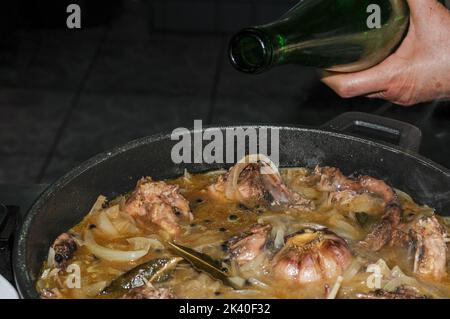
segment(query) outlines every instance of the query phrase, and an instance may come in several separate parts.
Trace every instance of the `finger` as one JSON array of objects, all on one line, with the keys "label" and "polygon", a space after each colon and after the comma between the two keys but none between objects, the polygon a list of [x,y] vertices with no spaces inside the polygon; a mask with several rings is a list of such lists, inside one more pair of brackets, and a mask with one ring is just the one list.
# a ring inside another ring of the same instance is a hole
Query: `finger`
[{"label": "finger", "polygon": [[382,64],[367,70],[359,72],[346,74],[338,73],[327,73],[321,80],[343,98],[348,98],[363,95],[367,95],[387,90],[388,86],[387,82],[387,78],[385,70],[385,66]]},{"label": "finger", "polygon": [[378,92],[366,95],[367,98],[376,99],[387,99],[386,92],[384,91],[380,92]]}]

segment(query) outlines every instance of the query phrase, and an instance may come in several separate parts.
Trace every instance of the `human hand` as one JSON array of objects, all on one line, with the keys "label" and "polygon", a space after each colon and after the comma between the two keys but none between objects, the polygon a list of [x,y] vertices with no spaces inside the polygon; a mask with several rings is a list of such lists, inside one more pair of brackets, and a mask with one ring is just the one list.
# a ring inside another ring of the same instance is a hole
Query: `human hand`
[{"label": "human hand", "polygon": [[384,99],[399,105],[408,106],[427,101],[443,99],[450,99],[450,11],[436,0],[408,0],[411,12],[410,26],[407,35],[396,52],[378,65],[367,70],[359,72],[345,74],[327,72],[321,80],[343,98],[347,98],[364,95],[370,98],[377,98]]}]

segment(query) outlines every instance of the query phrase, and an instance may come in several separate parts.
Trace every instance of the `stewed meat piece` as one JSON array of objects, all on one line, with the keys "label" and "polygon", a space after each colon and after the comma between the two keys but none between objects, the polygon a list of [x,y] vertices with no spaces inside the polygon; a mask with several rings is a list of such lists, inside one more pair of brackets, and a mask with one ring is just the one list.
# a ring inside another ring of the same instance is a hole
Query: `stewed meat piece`
[{"label": "stewed meat piece", "polygon": [[335,234],[327,229],[319,230],[311,229],[307,228],[289,237],[284,247],[274,258],[272,263],[274,275],[278,278],[294,282],[300,285],[312,283],[318,283],[335,278],[342,274],[352,260],[352,256],[345,240]]},{"label": "stewed meat piece", "polygon": [[430,277],[436,279],[440,279],[446,275],[447,251],[447,245],[448,235],[446,231],[439,223],[435,216],[430,217],[420,216],[413,221],[411,225],[407,226],[410,228],[409,233],[414,249],[414,272],[419,275],[425,277]]},{"label": "stewed meat piece", "polygon": [[238,163],[234,166],[225,174],[219,176],[216,182],[208,187],[208,191],[217,198],[222,198],[239,202],[250,207],[257,204],[263,204],[272,206],[281,205],[300,207],[309,210],[313,209],[313,202],[302,197],[298,194],[288,188],[284,183],[278,171],[268,164],[264,162],[258,162],[254,163]]},{"label": "stewed meat piece", "polygon": [[351,179],[343,175],[339,169],[327,167],[323,168],[317,167],[315,171],[316,175],[320,176],[319,186],[325,191],[336,192],[349,191],[357,193],[368,192],[380,197],[384,201],[385,205],[384,214],[380,221],[362,243],[362,244],[375,251],[379,250],[387,244],[413,245],[414,254],[414,272],[422,276],[431,277],[438,279],[444,277],[446,273],[447,245],[446,247],[447,234],[445,230],[439,223],[435,216],[431,217],[421,216],[408,223],[402,222],[403,211],[399,200],[394,190],[384,182],[368,176],[361,176],[355,179]]},{"label": "stewed meat piece", "polygon": [[252,226],[249,231],[239,236],[236,236],[230,239],[227,243],[227,248],[230,254],[232,260],[236,262],[240,267],[251,261],[260,255],[263,251],[267,242],[269,234],[272,228],[272,225],[265,225],[257,224]]},{"label": "stewed meat piece", "polygon": [[351,194],[370,193],[381,198],[384,203],[384,213],[380,221],[366,238],[363,243],[373,251],[378,251],[391,241],[394,233],[394,229],[399,225],[402,217],[402,207],[397,195],[393,189],[383,181],[369,176],[360,176],[353,179],[346,176],[337,168],[329,167],[316,167],[314,173],[319,179],[318,185],[320,190],[332,193],[346,192],[346,194]]},{"label": "stewed meat piece", "polygon": [[189,203],[179,192],[179,187],[175,185],[169,185],[162,181],[154,182],[148,178],[142,178],[137,184],[135,189],[127,201],[125,207],[127,213],[134,217],[141,217],[159,226],[171,235],[177,235],[180,231],[180,222],[183,220],[189,222],[194,219],[189,207]]},{"label": "stewed meat piece", "polygon": [[175,296],[170,288],[159,288],[158,289],[150,287],[146,285],[140,287],[134,288],[127,292],[122,298],[123,299],[175,299]]},{"label": "stewed meat piece", "polygon": [[63,233],[57,237],[52,246],[54,253],[54,259],[55,263],[58,268],[65,268],[66,262],[72,258],[75,252],[78,248],[78,246],[74,236],[68,233]]}]

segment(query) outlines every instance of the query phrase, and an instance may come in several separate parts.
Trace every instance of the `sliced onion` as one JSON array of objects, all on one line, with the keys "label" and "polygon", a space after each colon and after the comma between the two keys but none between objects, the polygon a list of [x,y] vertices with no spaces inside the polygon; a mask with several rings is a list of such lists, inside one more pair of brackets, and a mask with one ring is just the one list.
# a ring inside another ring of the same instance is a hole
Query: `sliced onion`
[{"label": "sliced onion", "polygon": [[414,279],[410,277],[404,276],[405,277],[401,277],[395,278],[391,280],[387,283],[386,284],[383,289],[389,292],[394,292],[398,287],[403,286],[410,286],[414,287],[416,286],[418,282]]},{"label": "sliced onion", "polygon": [[138,233],[139,231],[132,216],[121,211],[120,208],[120,204],[112,207],[106,210],[105,211],[114,227],[121,235],[133,235]]},{"label": "sliced onion", "polygon": [[83,246],[84,245],[84,241],[80,238],[80,235],[76,234],[73,238],[78,246],[79,247]]},{"label": "sliced onion", "polygon": [[242,266],[240,268],[241,273],[245,274],[245,277],[253,277],[261,275],[264,271],[265,267],[264,266],[267,261],[267,256],[265,253],[261,253],[261,254],[249,262]]},{"label": "sliced onion", "polygon": [[390,277],[391,275],[391,270],[383,259],[379,259],[375,264],[369,264],[366,271],[369,272],[374,272],[378,269],[380,269],[381,275],[384,277]]},{"label": "sliced onion", "polygon": [[255,289],[242,289],[238,290],[235,290],[234,292],[242,296],[244,296],[245,299],[257,299],[257,295],[258,297],[260,295],[260,291]]},{"label": "sliced onion", "polygon": [[246,280],[241,277],[237,276],[235,277],[230,277],[229,280],[232,284],[233,283],[236,287],[241,288],[245,286]]},{"label": "sliced onion", "polygon": [[353,260],[349,266],[348,266],[343,275],[344,280],[348,281],[354,278],[354,276],[358,273],[362,266],[364,262],[360,257],[358,257],[354,259]]},{"label": "sliced onion", "polygon": [[235,197],[239,196],[238,185],[238,183],[239,177],[243,170],[246,168],[247,164],[237,164],[233,166],[234,167],[230,170],[225,186],[225,194],[226,198],[231,200],[236,199],[238,199]]},{"label": "sliced onion", "polygon": [[354,226],[345,220],[343,216],[338,213],[335,213],[329,220],[331,227],[332,225],[331,229],[338,235],[347,239],[354,240],[358,240],[361,236],[361,232]]},{"label": "sliced onion", "polygon": [[50,269],[51,268],[55,266],[55,249],[54,251],[53,247],[50,247],[47,260],[47,265]]},{"label": "sliced onion", "polygon": [[383,290],[391,292],[395,292],[398,287],[405,286],[412,287],[420,291],[425,294],[434,298],[446,298],[436,287],[420,281],[412,277],[410,277],[404,274],[400,267],[395,266],[391,271],[384,260],[380,259],[376,264],[372,264],[367,267],[368,271],[375,266],[381,267],[381,272],[384,277],[389,279],[385,285],[383,286]]},{"label": "sliced onion", "polygon": [[284,241],[286,229],[284,225],[280,227],[277,227],[275,235],[274,244],[274,248],[276,249],[280,249],[284,246],[285,240]]},{"label": "sliced onion", "polygon": [[260,287],[260,288],[264,288],[265,289],[270,287],[265,283],[255,278],[249,278],[248,280],[252,285]]},{"label": "sliced onion", "polygon": [[241,200],[240,195],[238,187],[238,183],[240,175],[247,166],[252,163],[262,162],[270,166],[271,170],[270,172],[265,171],[261,171],[262,174],[279,174],[278,169],[274,162],[269,159],[266,155],[262,154],[251,154],[246,156],[235,164],[230,171],[225,185],[225,195],[227,199],[234,200]]},{"label": "sliced onion", "polygon": [[400,190],[395,188],[394,190],[396,194],[397,194],[399,198],[404,200],[405,201],[409,202],[414,203],[414,201],[410,195]]},{"label": "sliced onion", "polygon": [[53,269],[48,273],[47,278],[51,278],[55,277],[57,281],[61,281],[59,279],[59,275],[60,269],[56,268]]},{"label": "sliced onion", "polygon": [[130,238],[126,240],[132,245],[134,249],[144,249],[149,250],[150,248],[157,249],[163,249],[164,245],[158,240],[154,238],[142,237],[133,237],[135,238]]},{"label": "sliced onion", "polygon": [[419,283],[417,280],[404,274],[400,267],[396,266],[391,270],[391,273],[390,275],[392,279],[384,286],[384,290],[391,292],[395,291],[397,288],[403,285],[416,287]]},{"label": "sliced onion", "polygon": [[316,230],[322,230],[328,228],[320,224],[301,221],[303,220],[298,220],[290,216],[281,214],[277,214],[271,215],[261,217],[258,219],[258,223],[262,224],[266,223],[270,223],[274,228],[277,225],[281,224],[289,227],[289,229],[294,228],[292,229],[297,229],[310,228]]},{"label": "sliced onion", "polygon": [[202,175],[208,176],[211,176],[222,175],[226,173],[227,171],[223,169],[219,169],[221,170],[216,170],[207,172]]},{"label": "sliced onion", "polygon": [[114,225],[118,231],[122,234],[128,234],[133,235],[139,233],[139,229],[137,227],[134,223],[135,222],[131,222],[125,219],[118,219],[113,221]]},{"label": "sliced onion", "polygon": [[129,262],[134,261],[144,256],[148,253],[148,249],[144,249],[132,251],[127,251],[117,250],[105,247],[97,244],[94,239],[91,231],[87,230],[84,235],[85,245],[90,251],[92,253],[96,256],[103,259],[111,261],[125,262]]},{"label": "sliced onion", "polygon": [[103,211],[98,215],[96,223],[97,229],[104,233],[107,237],[112,238],[116,238],[120,236],[120,234],[119,233],[110,220],[107,214]]},{"label": "sliced onion", "polygon": [[338,277],[332,289],[329,294],[328,293],[327,299],[336,299],[338,293],[341,287],[342,283],[344,279],[342,276],[338,276]]},{"label": "sliced onion", "polygon": [[391,276],[394,277],[402,277],[406,276],[400,268],[399,266],[395,266],[391,271]]},{"label": "sliced onion", "polygon": [[96,201],[93,205],[88,215],[93,213],[93,212],[101,210],[103,206],[106,202],[107,198],[104,196],[102,195],[98,196],[98,197]]},{"label": "sliced onion", "polygon": [[115,205],[109,207],[103,210],[103,211],[110,219],[114,219],[119,217],[120,211],[120,206],[119,204],[115,204]]},{"label": "sliced onion", "polygon": [[188,171],[186,168],[184,171],[183,177],[184,181],[188,182],[189,183],[191,182],[192,176]]},{"label": "sliced onion", "polygon": [[291,217],[287,216],[279,215],[272,215],[268,216],[262,217],[258,219],[258,223],[263,224],[269,223],[272,227],[271,234],[272,238],[274,238],[274,248],[278,250],[284,246],[286,233],[288,230],[288,226],[292,225],[295,221]]},{"label": "sliced onion", "polygon": [[41,276],[40,279],[47,279],[49,275],[50,271],[50,268],[48,268],[43,271]]},{"label": "sliced onion", "polygon": [[198,245],[194,247],[194,250],[196,250],[200,252],[205,252],[205,250],[210,249],[216,249],[216,248],[219,244],[223,243],[223,238],[220,238],[213,242],[208,242],[204,244]]}]

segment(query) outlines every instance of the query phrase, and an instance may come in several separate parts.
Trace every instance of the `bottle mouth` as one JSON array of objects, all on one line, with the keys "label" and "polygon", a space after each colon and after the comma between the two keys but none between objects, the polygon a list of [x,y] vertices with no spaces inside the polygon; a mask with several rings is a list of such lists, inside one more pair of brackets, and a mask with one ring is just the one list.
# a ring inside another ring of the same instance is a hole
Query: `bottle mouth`
[{"label": "bottle mouth", "polygon": [[232,64],[239,71],[247,73],[260,73],[269,67],[271,60],[271,55],[262,34],[255,29],[249,29],[240,32],[231,39],[229,49],[229,57]]}]

